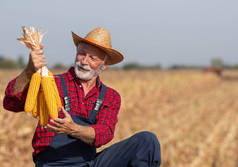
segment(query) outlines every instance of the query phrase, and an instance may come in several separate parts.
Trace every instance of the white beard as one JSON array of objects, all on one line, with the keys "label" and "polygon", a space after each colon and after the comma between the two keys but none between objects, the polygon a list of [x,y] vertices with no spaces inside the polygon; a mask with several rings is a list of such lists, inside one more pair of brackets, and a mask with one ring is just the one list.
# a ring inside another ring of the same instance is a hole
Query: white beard
[{"label": "white beard", "polygon": [[[99,73],[103,70],[101,69],[104,64],[103,62],[100,66],[99,66],[97,70],[93,70],[90,66],[86,65],[82,65],[82,63],[80,62],[75,62],[74,69],[76,76],[80,79],[85,80],[87,81],[91,79],[95,76],[99,75]],[[81,71],[78,69],[79,67],[89,71],[85,73]]]}]

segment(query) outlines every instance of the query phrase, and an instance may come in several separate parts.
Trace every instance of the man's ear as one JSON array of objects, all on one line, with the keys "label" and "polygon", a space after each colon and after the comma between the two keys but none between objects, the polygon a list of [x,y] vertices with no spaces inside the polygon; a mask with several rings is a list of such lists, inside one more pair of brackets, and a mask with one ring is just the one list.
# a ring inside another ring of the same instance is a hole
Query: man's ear
[{"label": "man's ear", "polygon": [[103,65],[101,69],[104,71],[107,67],[109,65]]}]

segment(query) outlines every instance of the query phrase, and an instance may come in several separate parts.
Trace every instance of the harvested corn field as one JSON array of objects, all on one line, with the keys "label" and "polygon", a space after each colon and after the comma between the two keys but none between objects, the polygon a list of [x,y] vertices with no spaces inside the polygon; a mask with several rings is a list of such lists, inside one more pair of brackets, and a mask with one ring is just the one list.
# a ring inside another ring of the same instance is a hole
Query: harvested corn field
[{"label": "harvested corn field", "polygon": [[[105,84],[115,89],[121,94],[122,100],[122,104],[119,116],[119,122],[116,129],[114,139],[106,147],[114,143],[126,138],[135,133],[140,131],[147,130],[154,132],[157,136],[161,144],[162,150],[162,167],[238,167],[238,161],[238,84],[238,72],[232,71],[224,71],[224,75],[220,78],[212,73],[204,73],[200,71],[107,71],[103,72],[101,77]],[[13,77],[20,73],[20,71],[0,71],[0,154],[0,161],[1,167],[32,167],[33,163],[31,157],[31,141],[37,120],[29,116],[25,113],[14,114],[3,109],[2,104],[5,89],[8,83]],[[54,72],[55,74],[60,72]]]}]

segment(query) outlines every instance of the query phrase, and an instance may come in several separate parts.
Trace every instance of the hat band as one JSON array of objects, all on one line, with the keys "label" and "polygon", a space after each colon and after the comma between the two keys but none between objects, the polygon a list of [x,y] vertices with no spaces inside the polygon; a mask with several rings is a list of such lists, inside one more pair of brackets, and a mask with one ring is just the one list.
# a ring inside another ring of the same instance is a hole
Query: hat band
[{"label": "hat band", "polygon": [[86,37],[83,39],[85,39],[90,42],[100,46],[104,48],[108,48],[108,47],[92,39]]}]

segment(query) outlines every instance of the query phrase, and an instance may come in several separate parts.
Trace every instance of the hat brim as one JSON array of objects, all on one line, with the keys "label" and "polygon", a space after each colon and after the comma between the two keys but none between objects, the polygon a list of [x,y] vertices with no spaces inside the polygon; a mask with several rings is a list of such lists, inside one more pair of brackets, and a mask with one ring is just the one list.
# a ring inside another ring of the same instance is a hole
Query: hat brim
[{"label": "hat brim", "polygon": [[80,42],[84,42],[90,44],[99,48],[105,52],[108,56],[106,63],[107,65],[111,65],[116,64],[120,62],[124,59],[123,55],[119,52],[118,51],[111,48],[106,47],[103,45],[94,40],[87,38],[83,38],[79,36],[73,32],[72,31],[72,35],[75,46],[77,47]]}]

